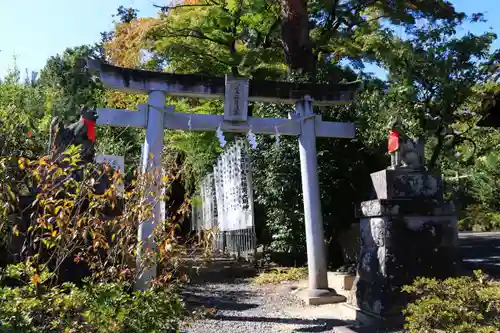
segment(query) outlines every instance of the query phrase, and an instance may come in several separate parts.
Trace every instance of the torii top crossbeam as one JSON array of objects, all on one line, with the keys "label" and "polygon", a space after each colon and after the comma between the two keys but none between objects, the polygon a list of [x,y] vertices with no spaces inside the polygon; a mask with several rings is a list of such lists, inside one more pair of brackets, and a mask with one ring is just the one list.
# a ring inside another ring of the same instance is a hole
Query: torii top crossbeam
[{"label": "torii top crossbeam", "polygon": [[[87,59],[87,66],[89,71],[99,76],[106,88],[137,93],[147,93],[151,91],[164,91],[167,95],[199,98],[218,99],[224,99],[225,91],[225,78],[212,76],[193,74],[175,74],[171,73],[147,71],[135,69],[124,68],[107,64],[99,60],[93,59]],[[328,105],[351,102],[356,92],[361,87],[361,82],[357,81],[349,83],[328,84],[295,83],[271,81],[263,81],[249,80],[248,101],[294,104],[305,96],[310,96],[314,105]]]}]

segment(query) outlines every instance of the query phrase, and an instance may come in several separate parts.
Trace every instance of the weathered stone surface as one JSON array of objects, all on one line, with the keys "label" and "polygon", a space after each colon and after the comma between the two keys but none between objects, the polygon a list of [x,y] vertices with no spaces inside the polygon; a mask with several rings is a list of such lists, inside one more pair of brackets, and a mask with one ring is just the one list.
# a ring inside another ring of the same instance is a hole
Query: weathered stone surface
[{"label": "weathered stone surface", "polygon": [[356,217],[358,218],[384,216],[415,215],[436,216],[451,215],[455,214],[455,204],[451,201],[445,201],[441,202],[435,199],[425,199],[421,200],[413,199],[394,199],[390,200],[384,199],[376,199],[374,200],[364,201],[356,208]]},{"label": "weathered stone surface", "polygon": [[402,168],[393,170],[389,169],[376,172],[371,174],[373,185],[378,199],[395,199],[428,198],[441,200],[443,195],[443,189],[441,177],[427,173],[427,172],[418,170],[406,169]]},{"label": "weathered stone surface", "polygon": [[349,299],[351,304],[366,312],[388,319],[401,318],[401,310],[408,303],[407,294],[401,291],[402,286],[410,284],[419,276],[442,278],[453,276],[459,273],[461,263],[458,250],[458,239],[457,218],[454,214],[455,210],[453,203],[442,200],[442,183],[440,177],[429,175],[425,171],[405,170],[384,170],[371,174],[378,199],[363,202],[358,208],[357,215],[360,219],[360,242],[361,246],[357,276]]},{"label": "weathered stone surface", "polygon": [[[113,66],[94,59],[87,59],[88,70],[99,75],[105,86],[116,89],[118,85],[122,86],[121,90],[131,92],[142,93],[154,90],[164,91],[173,96],[223,99],[225,91],[225,78],[194,74],[179,74],[147,71]],[[278,102],[292,104],[308,95],[312,98],[315,105],[327,105],[351,102],[361,85],[359,80],[351,83],[325,84],[297,83],[262,81],[249,80],[249,101],[270,102]]]},{"label": "weathered stone surface", "polygon": [[383,317],[394,315],[397,316],[400,310],[400,306],[394,300],[398,299],[402,301],[402,296],[400,292],[396,290],[387,283],[386,280],[382,280],[375,282],[357,277],[354,290],[355,296],[354,300],[357,302],[356,306],[365,311]]},{"label": "weathered stone surface", "polygon": [[330,304],[341,303],[346,301],[346,297],[338,294],[333,290],[322,291],[321,293],[312,292],[308,289],[303,289],[297,292],[297,296],[306,304],[315,306],[320,305]]},{"label": "weathered stone surface", "polygon": [[440,216],[436,217],[428,216],[387,216],[360,219],[361,237],[361,251],[355,290],[357,306],[364,310],[381,316],[396,315],[406,303],[406,295],[400,291],[401,287],[412,282],[416,277],[421,276],[444,278],[457,274],[460,261],[458,255],[457,219],[453,216]]}]

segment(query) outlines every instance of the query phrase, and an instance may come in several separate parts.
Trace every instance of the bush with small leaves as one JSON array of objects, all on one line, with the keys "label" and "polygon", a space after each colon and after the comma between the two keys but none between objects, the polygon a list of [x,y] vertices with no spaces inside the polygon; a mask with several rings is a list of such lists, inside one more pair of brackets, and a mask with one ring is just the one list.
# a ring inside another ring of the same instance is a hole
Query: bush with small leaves
[{"label": "bush with small leaves", "polygon": [[178,332],[181,318],[185,315],[184,306],[172,288],[164,285],[160,285],[148,290],[131,292],[131,285],[126,282],[100,283],[87,281],[81,288],[69,283],[51,287],[47,283],[53,274],[46,269],[38,276],[31,262],[26,262],[18,265],[11,265],[4,269],[1,276],[4,279],[14,279],[19,283],[19,287],[0,287],[0,332],[7,333],[83,332],[94,333],[125,332],[137,333],[156,332]]},{"label": "bush with small leaves", "polygon": [[405,286],[403,290],[415,296],[415,300],[408,305],[404,312],[406,319],[405,328],[411,333],[443,332],[464,333],[500,333],[500,282],[494,282],[480,271],[474,271],[474,277],[449,278],[443,281],[426,278],[418,278],[412,286]]},{"label": "bush with small leaves", "polygon": [[[15,214],[19,211],[18,198],[31,192],[33,197],[33,212],[26,222],[26,217],[11,228],[15,235],[23,237],[26,250],[21,257],[31,257],[35,262],[35,268],[40,265],[52,268],[55,273],[59,273],[61,267],[71,261],[87,264],[97,282],[115,281],[124,277],[131,282],[145,269],[155,261],[164,274],[172,274],[171,270],[179,265],[179,261],[185,254],[185,248],[178,243],[175,231],[179,226],[171,221],[165,221],[154,229],[155,247],[160,250],[156,256],[150,248],[142,251],[143,258],[141,267],[136,266],[137,249],[142,247],[137,238],[138,222],[150,220],[152,215],[152,199],[162,200],[158,193],[153,193],[153,183],[171,184],[176,175],[166,174],[160,178],[152,172],[141,174],[121,196],[117,191],[122,182],[121,175],[104,164],[104,168],[91,164],[82,164],[79,158],[78,149],[70,146],[64,158],[57,162],[45,157],[33,160],[18,158],[15,162],[0,160],[0,185],[4,190],[0,198],[0,207],[10,207],[4,214]],[[181,222],[188,212],[189,203],[187,199],[177,211],[176,222]],[[95,186],[104,179],[109,184],[103,193],[98,193]]]},{"label": "bush with small leaves", "polygon": [[[172,171],[161,176],[153,172],[145,172],[120,194],[118,190],[122,182],[121,175],[109,167],[82,163],[77,147],[70,147],[59,161],[44,157],[32,160],[22,157],[10,157],[0,158],[0,226],[0,230],[7,230],[6,242],[15,237],[23,239],[23,248],[16,254],[20,264],[4,266],[0,283],[0,332],[168,332],[177,332],[185,309],[176,292],[177,282],[188,277],[178,272],[188,252],[178,241],[176,231],[188,211],[190,203],[187,199],[175,213],[175,222],[167,220],[157,225],[153,232],[154,245],[148,248],[137,239],[138,222],[152,219],[152,202],[166,199],[154,191],[153,183],[171,185],[177,175]],[[152,265],[157,265],[157,278],[148,290],[133,292],[133,287],[141,273]],[[79,276],[75,283],[68,283],[65,265],[80,264],[86,265],[85,279]],[[19,197],[31,197],[32,214],[20,214]],[[107,185],[102,192],[96,190],[96,185],[106,179]],[[11,225],[7,216],[20,215]]]}]

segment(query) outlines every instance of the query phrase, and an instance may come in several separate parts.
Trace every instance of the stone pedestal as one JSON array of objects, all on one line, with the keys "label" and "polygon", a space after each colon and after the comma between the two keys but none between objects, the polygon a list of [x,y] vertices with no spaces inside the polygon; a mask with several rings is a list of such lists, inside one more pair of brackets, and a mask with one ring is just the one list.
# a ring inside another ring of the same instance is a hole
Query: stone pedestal
[{"label": "stone pedestal", "polygon": [[454,214],[454,207],[452,203],[443,200],[443,190],[441,178],[425,171],[402,169],[382,170],[371,175],[375,191],[378,199],[362,202],[357,212],[360,222],[360,236],[361,248],[357,275],[349,302],[366,313],[387,319],[401,319],[401,309],[407,304],[407,294],[400,291],[401,287],[412,283],[416,277],[422,276],[444,278],[456,275],[459,270],[459,266],[457,218]]}]

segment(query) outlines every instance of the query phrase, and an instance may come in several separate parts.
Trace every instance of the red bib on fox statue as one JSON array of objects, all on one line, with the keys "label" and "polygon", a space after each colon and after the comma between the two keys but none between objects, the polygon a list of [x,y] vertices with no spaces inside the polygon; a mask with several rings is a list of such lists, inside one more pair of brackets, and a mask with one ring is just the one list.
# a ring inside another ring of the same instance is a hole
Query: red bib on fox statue
[{"label": "red bib on fox statue", "polygon": [[58,117],[54,117],[50,126],[50,132],[48,154],[54,158],[59,158],[66,150],[71,145],[80,146],[81,150],[81,156],[82,160],[90,163],[94,161],[95,154],[96,132],[96,122],[98,115],[96,111],[83,106],[80,111],[80,117],[78,121],[70,125],[66,126],[61,122],[59,121]]},{"label": "red bib on fox statue", "polygon": [[399,148],[399,139],[401,134],[395,129],[391,129],[389,134],[388,143],[388,152],[391,153],[392,153],[398,150]]},{"label": "red bib on fox statue", "polygon": [[86,119],[88,118],[81,117],[80,120],[83,121],[84,125],[85,125],[86,129],[87,138],[90,140],[95,143],[96,141],[96,133],[95,135],[96,128],[96,124],[95,120],[91,119]]}]

